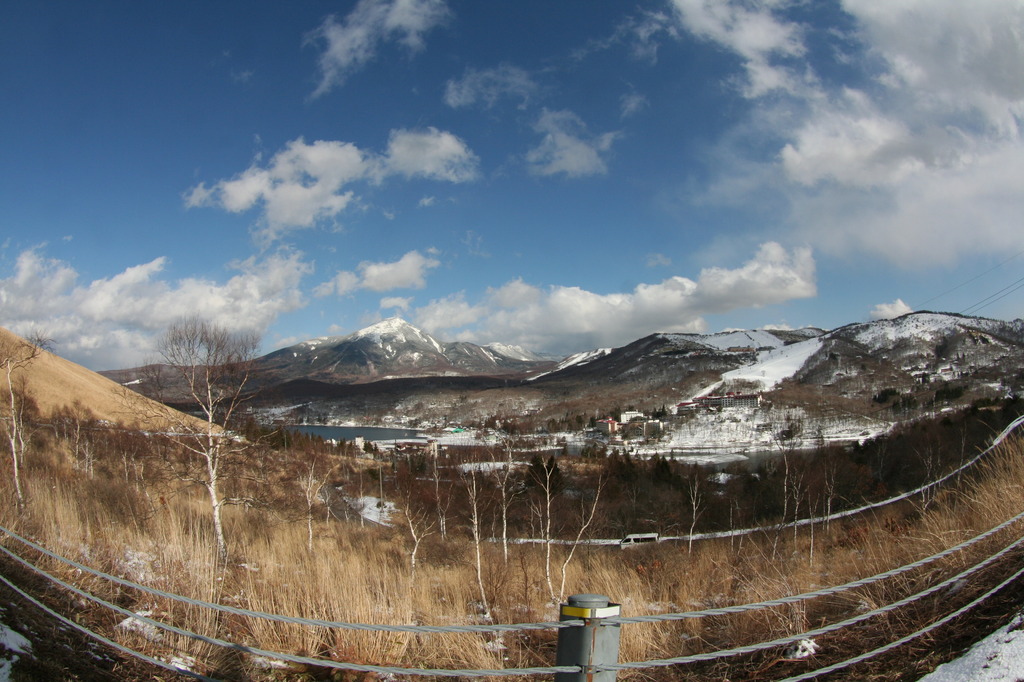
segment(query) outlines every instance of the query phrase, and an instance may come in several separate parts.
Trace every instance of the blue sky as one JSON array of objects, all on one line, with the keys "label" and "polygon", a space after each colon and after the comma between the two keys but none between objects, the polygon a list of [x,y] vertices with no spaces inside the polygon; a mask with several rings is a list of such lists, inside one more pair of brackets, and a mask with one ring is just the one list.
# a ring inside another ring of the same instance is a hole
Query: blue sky
[{"label": "blue sky", "polygon": [[731,328],[834,326],[926,308],[1008,319],[1021,317],[1024,217],[1024,7],[1015,0],[803,1],[652,0],[648,2],[376,0],[337,2],[11,2],[0,6],[0,126],[0,324],[22,334],[38,329],[53,339],[57,353],[97,370],[131,366],[153,358],[153,340],[174,320],[197,313],[232,329],[260,331],[267,351],[316,336],[347,333],[397,314],[443,340],[499,341],[557,354],[627,343],[654,331],[711,332]]}]

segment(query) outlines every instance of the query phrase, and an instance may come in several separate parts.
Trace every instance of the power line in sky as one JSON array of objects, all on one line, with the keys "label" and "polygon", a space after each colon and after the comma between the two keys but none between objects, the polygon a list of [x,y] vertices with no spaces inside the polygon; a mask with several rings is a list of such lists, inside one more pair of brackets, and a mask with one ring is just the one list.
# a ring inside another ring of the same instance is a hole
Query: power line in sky
[{"label": "power line in sky", "polygon": [[1024,276],[1009,285],[989,296],[961,311],[961,314],[975,314],[979,311],[1024,287]]},{"label": "power line in sky", "polygon": [[912,307],[916,310],[923,309],[926,305],[948,294],[958,290],[1001,267],[1012,260],[1024,254],[1024,250],[1021,250],[993,266],[987,270],[957,285],[952,288],[940,293],[925,301],[924,301]]}]

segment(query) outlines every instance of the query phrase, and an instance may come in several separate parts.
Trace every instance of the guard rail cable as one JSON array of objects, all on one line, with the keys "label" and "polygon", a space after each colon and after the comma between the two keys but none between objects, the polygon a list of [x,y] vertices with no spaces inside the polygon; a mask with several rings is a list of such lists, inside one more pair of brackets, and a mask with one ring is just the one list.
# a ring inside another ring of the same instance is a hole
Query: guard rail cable
[{"label": "guard rail cable", "polygon": [[[40,568],[1,544],[0,551],[29,570],[86,599],[147,625],[202,642],[272,659],[335,669],[374,673],[458,677],[515,676],[561,673],[581,673],[585,670],[580,665],[494,669],[433,669],[362,665],[269,651],[196,633],[147,617],[111,603],[64,581]],[[272,614],[198,600],[152,588],[102,572],[52,552],[0,525],[0,532],[48,557],[110,582],[182,603],[233,614],[301,625],[354,630],[433,634],[442,633],[480,633],[581,627],[585,621],[572,619],[556,622],[460,626],[384,625],[337,622]],[[592,666],[586,672],[614,671],[679,665],[765,651],[833,632],[905,606],[956,584],[1020,547],[1024,542],[1024,536],[956,575],[890,604],[863,612],[851,618],[797,634],[755,644],[717,651],[663,659]],[[1023,512],[985,532],[926,558],[864,579],[774,600],[704,610],[633,617],[602,618],[602,625],[663,622],[737,613],[789,604],[855,589],[924,566],[990,537],[1024,518]],[[1022,569],[991,590],[926,627],[888,644],[845,661],[791,678],[801,680],[832,672],[879,655],[929,632],[973,608],[1024,574]],[[198,679],[209,678],[148,656],[111,640],[65,617],[28,595],[1,574],[0,580],[20,595],[69,626],[109,646],[151,664]],[[959,473],[1004,440],[1007,435],[1024,421],[1022,416],[1012,423],[977,457],[950,474],[929,485],[934,485]]]},{"label": "guard rail cable", "polygon": [[[111,603],[53,576],[5,547],[0,546],[0,550],[10,558],[67,590],[135,621],[192,639],[246,653],[289,662],[346,670],[392,674],[477,677],[482,676],[510,676],[581,672],[580,666],[557,666],[487,670],[449,669],[420,669],[352,664],[265,650],[202,635],[147,617]],[[269,614],[197,600],[148,587],[98,571],[48,551],[1,526],[5,534],[44,554],[97,577],[187,604],[240,615],[314,626],[358,630],[434,634],[439,633],[494,632],[575,627],[585,624],[580,619],[556,622],[499,625],[449,626],[376,625],[325,621]],[[802,640],[826,634],[902,607],[957,583],[994,562],[1024,544],[1024,538],[1020,538],[966,570],[939,583],[891,604],[861,613],[849,619],[798,634],[747,646],[673,658],[600,666],[602,670],[634,669],[686,664],[773,649]],[[763,602],[689,612],[603,619],[603,624],[614,625],[661,622],[735,613],[784,605],[850,590],[882,580],[928,564],[987,538],[1024,518],[1023,512],[985,532],[934,555],[871,577],[837,586]],[[111,641],[76,624],[76,628],[106,643]],[[154,659],[137,654],[151,664]],[[10,581],[0,575],[3,582],[14,587]],[[117,645],[118,650],[126,651],[125,647]]]}]

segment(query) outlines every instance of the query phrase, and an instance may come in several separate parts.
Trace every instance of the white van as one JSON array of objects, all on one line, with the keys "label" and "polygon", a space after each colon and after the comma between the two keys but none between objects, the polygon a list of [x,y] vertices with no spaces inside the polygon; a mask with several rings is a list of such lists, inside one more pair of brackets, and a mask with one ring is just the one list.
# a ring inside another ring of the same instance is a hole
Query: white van
[{"label": "white van", "polygon": [[635,534],[627,534],[620,542],[620,547],[625,548],[641,544],[660,542],[660,537],[658,533],[637,533]]}]

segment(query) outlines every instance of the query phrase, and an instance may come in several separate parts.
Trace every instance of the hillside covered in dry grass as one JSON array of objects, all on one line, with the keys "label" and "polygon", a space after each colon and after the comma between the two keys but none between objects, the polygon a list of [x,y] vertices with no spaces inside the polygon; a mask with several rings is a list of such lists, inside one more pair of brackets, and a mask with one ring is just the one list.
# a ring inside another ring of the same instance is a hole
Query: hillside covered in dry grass
[{"label": "hillside covered in dry grass", "polygon": [[[674,462],[574,457],[545,461],[516,450],[481,449],[447,453],[433,460],[393,453],[375,455],[240,423],[236,436],[248,446],[223,479],[228,557],[222,562],[216,553],[209,507],[195,457],[174,435],[111,427],[122,409],[121,388],[45,354],[33,360],[23,385],[35,402],[23,464],[25,504],[14,505],[7,454],[0,479],[0,524],[52,551],[102,572],[195,600],[306,619],[371,624],[448,625],[553,621],[564,596],[582,591],[607,594],[622,605],[624,616],[653,615],[765,601],[855,581],[935,554],[1013,517],[1024,509],[1018,483],[1024,474],[1019,442],[1009,444],[936,492],[865,515],[696,543],[658,543],[631,550],[561,542],[613,532],[627,515],[678,515],[678,523],[697,531],[739,521],[741,507],[721,501],[758,502],[751,519],[766,527],[895,492],[897,487],[953,469],[999,424],[1019,414],[1019,405],[967,412],[943,422],[915,425],[860,455],[865,465],[830,479],[828,457],[780,460],[756,488],[709,481]],[[2,573],[78,623],[157,659],[220,679],[328,679],[329,664],[488,669],[552,665],[555,631],[425,634],[335,629],[223,614],[90,577],[7,536],[1,545],[31,563],[116,604],[137,617],[120,615],[59,590],[5,554]],[[620,661],[639,661],[710,652],[803,632],[897,600],[924,584],[945,579],[1021,534],[1010,529],[939,562],[839,595],[737,614],[623,626]],[[819,651],[812,659],[789,659],[781,649],[694,665],[620,673],[620,679],[780,679],[893,640],[972,597],[1007,573],[1020,556],[1015,554],[923,603],[817,640]],[[952,655],[1021,602],[1012,589],[979,621],[960,621],[936,635],[839,675],[835,679],[905,679]],[[249,647],[318,657],[324,666],[281,664],[144,626],[144,617]],[[92,679],[140,679],[136,663],[108,654],[109,665]],[[855,486],[827,500],[819,495],[833,482],[876,476],[893,487]],[[381,524],[369,523],[352,502],[369,499],[392,510]],[[33,679],[45,664],[24,654],[12,665],[14,679]],[[45,674],[91,679],[53,656]],[[503,521],[517,535],[542,542],[502,544]],[[57,414],[77,401],[93,413]],[[41,638],[71,638],[68,632],[56,629]]]}]

